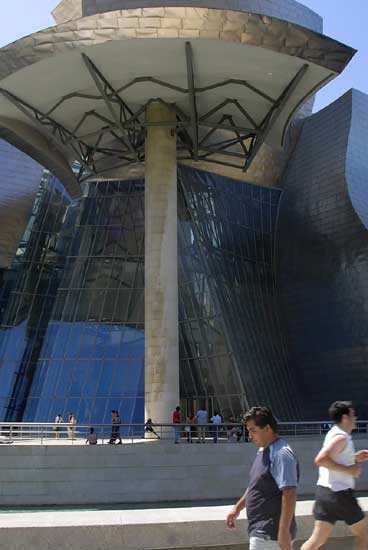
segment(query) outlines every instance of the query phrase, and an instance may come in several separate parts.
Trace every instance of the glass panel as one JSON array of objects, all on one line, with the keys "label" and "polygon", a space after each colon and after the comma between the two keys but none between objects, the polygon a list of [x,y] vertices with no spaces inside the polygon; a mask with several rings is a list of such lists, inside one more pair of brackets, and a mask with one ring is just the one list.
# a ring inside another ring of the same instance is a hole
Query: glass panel
[{"label": "glass panel", "polygon": [[194,404],[204,398],[209,407],[217,406],[226,418],[230,413],[240,416],[246,403],[252,404],[266,401],[279,416],[286,419],[298,417],[301,408],[297,399],[290,400],[288,396],[297,395],[296,382],[290,375],[279,322],[274,277],[272,242],[281,191],[268,189],[180,166],[178,170],[179,299],[180,353],[181,395]]},{"label": "glass panel", "polygon": [[110,422],[110,408],[120,408],[122,396],[127,395],[126,418],[140,414],[139,421],[143,422],[143,407],[135,407],[135,397],[144,395],[144,187],[142,181],[109,181],[90,183],[85,186],[83,199],[72,203],[55,178],[46,177],[41,184],[30,222],[22,241],[22,259],[17,258],[5,284],[1,284],[0,367],[2,396],[8,400],[2,417],[11,420],[22,417],[33,421],[53,421],[56,414],[61,413],[66,421],[69,410],[75,413],[79,422],[95,423]]}]

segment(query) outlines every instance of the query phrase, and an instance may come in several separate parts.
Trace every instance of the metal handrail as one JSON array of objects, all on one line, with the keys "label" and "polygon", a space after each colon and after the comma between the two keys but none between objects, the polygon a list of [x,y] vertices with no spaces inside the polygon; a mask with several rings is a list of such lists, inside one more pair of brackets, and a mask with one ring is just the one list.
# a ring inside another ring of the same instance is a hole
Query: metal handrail
[{"label": "metal handrail", "polygon": [[[67,440],[72,444],[87,438],[90,428],[93,427],[99,442],[104,444],[109,443],[113,439],[133,443],[147,438],[161,440],[174,440],[174,432],[179,428],[181,438],[190,442],[200,440],[197,432],[198,426],[205,427],[205,438],[215,438],[220,442],[226,442],[234,440],[244,442],[248,441],[247,432],[243,421],[232,423],[226,421],[218,425],[210,423],[204,424],[188,423],[174,424],[170,423],[162,424],[151,423],[148,430],[147,425],[142,423],[122,423],[118,425],[82,423],[74,424],[66,422],[61,423],[13,422],[0,422],[0,443],[9,443],[27,441],[32,441],[36,444],[43,444],[53,439]],[[328,420],[324,421],[296,422],[278,422],[279,435],[290,437],[301,437],[324,436],[332,425]],[[368,420],[357,421],[356,433],[368,433]],[[113,426],[118,427],[117,431],[113,434]]]}]

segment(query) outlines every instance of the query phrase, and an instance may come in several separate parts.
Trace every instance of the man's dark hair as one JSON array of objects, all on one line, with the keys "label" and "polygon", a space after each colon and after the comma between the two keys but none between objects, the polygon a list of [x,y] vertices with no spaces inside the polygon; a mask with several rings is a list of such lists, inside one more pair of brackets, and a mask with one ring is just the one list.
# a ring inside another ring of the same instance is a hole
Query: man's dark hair
[{"label": "man's dark hair", "polygon": [[252,419],[258,427],[263,428],[269,425],[274,432],[277,432],[277,421],[269,408],[262,406],[255,406],[246,412],[244,419],[246,423]]},{"label": "man's dark hair", "polygon": [[176,409],[176,411],[180,411],[180,406],[177,406]]},{"label": "man's dark hair", "polygon": [[352,402],[348,401],[336,401],[330,405],[328,412],[330,417],[333,422],[337,424],[341,423],[343,414],[344,415],[349,415],[350,411],[353,407],[353,406]]}]

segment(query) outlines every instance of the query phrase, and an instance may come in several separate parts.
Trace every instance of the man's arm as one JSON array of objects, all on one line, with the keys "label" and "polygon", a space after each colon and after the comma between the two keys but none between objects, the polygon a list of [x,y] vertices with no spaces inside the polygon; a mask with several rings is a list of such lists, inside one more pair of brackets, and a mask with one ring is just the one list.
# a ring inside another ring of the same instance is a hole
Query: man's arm
[{"label": "man's arm", "polygon": [[281,550],[292,550],[292,543],[290,533],[290,528],[291,524],[295,511],[297,492],[295,487],[286,488],[282,489],[282,503],[278,534],[278,542]]},{"label": "man's arm", "polygon": [[360,450],[355,453],[355,458],[357,463],[368,461],[368,450]]},{"label": "man's arm", "polygon": [[246,503],[247,489],[244,494],[239,500],[231,511],[228,515],[226,521],[227,527],[232,528],[236,527],[235,526],[235,521],[238,517],[240,513],[246,506]]},{"label": "man's arm", "polygon": [[361,468],[356,464],[348,466],[343,465],[336,463],[334,459],[337,455],[343,451],[346,446],[347,442],[347,438],[343,435],[339,435],[334,437],[330,444],[320,450],[316,457],[314,461],[316,465],[320,467],[324,467],[330,470],[351,475],[356,478],[360,477],[361,472]]},{"label": "man's arm", "polygon": [[298,464],[295,456],[291,449],[284,447],[274,454],[271,464],[271,473],[276,483],[282,494],[281,505],[281,512],[278,530],[278,542],[281,550],[292,550],[291,534],[290,529],[295,511],[298,479]]}]

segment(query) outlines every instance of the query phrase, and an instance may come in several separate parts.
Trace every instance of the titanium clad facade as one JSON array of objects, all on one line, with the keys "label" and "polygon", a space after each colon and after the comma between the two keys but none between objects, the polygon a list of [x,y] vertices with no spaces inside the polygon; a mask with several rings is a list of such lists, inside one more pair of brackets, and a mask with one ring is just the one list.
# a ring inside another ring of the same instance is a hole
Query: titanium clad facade
[{"label": "titanium clad facade", "polygon": [[18,243],[21,238],[29,219],[34,201],[38,190],[43,171],[43,167],[41,166],[28,156],[8,143],[0,139],[0,260],[0,270],[3,268],[9,268],[16,252]]},{"label": "titanium clad facade", "polygon": [[281,204],[280,213],[278,280],[284,324],[289,345],[291,366],[298,378],[302,392],[304,417],[314,419],[325,418],[328,404],[337,399],[353,400],[361,416],[365,418],[367,413],[368,357],[368,325],[367,321],[368,303],[368,158],[367,134],[368,124],[368,96],[353,89],[329,106],[305,121],[298,144],[290,161],[284,181],[284,199]]},{"label": "titanium clad facade", "polygon": [[[146,365],[148,384],[156,405],[170,368],[175,376],[164,417],[178,399],[177,375],[180,370],[180,399],[185,413],[204,405],[228,418],[256,404],[269,404],[280,420],[319,419],[325,416],[328,403],[337,399],[353,399],[360,408],[366,407],[368,340],[368,193],[368,99],[354,91],[312,117],[313,94],[344,70],[356,51],[322,34],[322,19],[295,0],[198,0],[193,8],[193,0],[62,0],[53,12],[58,24],[0,49],[0,135],[42,163],[53,175],[18,150],[0,141],[0,420],[52,422],[57,414],[75,413],[79,423],[109,423],[111,409],[119,410],[124,424],[144,421],[145,349],[174,352],[170,357]],[[178,168],[178,277],[163,285],[162,266],[172,265],[171,248],[161,245],[168,234],[164,195],[161,212],[149,210],[150,219],[157,217],[161,242],[155,263],[159,291],[146,296],[156,326],[145,334],[145,279],[152,276],[148,259],[145,273],[145,171],[149,180],[149,155],[156,155],[145,146],[146,128],[166,123],[146,120],[144,113],[153,100],[174,111]],[[172,306],[169,323],[165,323],[168,304]],[[180,369],[177,359],[178,330]]]},{"label": "titanium clad facade", "polygon": [[[178,167],[180,383],[182,404],[189,409],[205,402],[210,409],[218,408],[225,417],[260,402],[269,403],[280,419],[324,419],[328,403],[338,398],[354,400],[361,411],[366,411],[367,329],[368,215],[366,185],[368,171],[366,129],[368,125],[368,99],[355,90],[302,123],[299,140],[292,155],[280,189],[264,188],[186,167]],[[72,410],[80,422],[108,422],[111,408],[120,409],[124,422],[143,421],[144,405],[144,180],[99,182],[86,184],[81,202],[72,201],[57,181],[46,174],[42,181],[24,237],[20,241],[11,268],[1,270],[0,319],[0,393],[1,419],[46,421]]]},{"label": "titanium clad facade", "polygon": [[316,13],[301,3],[294,0],[183,0],[64,0],[60,5],[58,9],[54,10],[54,16],[59,16],[63,20],[70,19],[71,10],[75,10],[75,16],[89,16],[100,13],[104,13],[122,9],[136,8],[171,7],[183,7],[225,9],[243,12],[258,14],[284,20],[309,28],[318,32],[322,32],[323,24],[322,18]]}]

